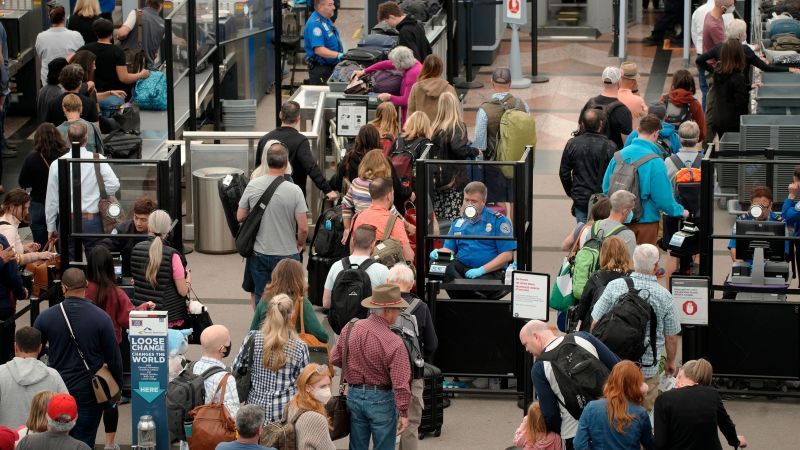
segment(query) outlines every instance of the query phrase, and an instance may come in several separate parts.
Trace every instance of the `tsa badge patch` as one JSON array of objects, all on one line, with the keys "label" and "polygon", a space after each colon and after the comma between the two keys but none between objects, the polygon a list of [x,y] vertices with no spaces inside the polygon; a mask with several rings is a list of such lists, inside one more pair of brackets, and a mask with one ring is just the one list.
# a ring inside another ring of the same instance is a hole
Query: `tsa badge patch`
[{"label": "tsa badge patch", "polygon": [[504,234],[508,234],[511,232],[511,228],[510,224],[506,223],[502,223],[500,227],[500,231]]},{"label": "tsa badge patch", "polygon": [[319,37],[322,36],[322,32],[321,28],[317,27],[313,30],[314,37],[315,36]]}]

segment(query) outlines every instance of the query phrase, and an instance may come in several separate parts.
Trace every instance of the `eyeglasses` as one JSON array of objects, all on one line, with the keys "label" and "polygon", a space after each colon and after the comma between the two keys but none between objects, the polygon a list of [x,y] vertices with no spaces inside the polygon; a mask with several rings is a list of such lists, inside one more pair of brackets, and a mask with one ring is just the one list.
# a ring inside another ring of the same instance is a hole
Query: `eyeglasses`
[{"label": "eyeglasses", "polygon": [[314,371],[318,374],[328,374],[328,367],[323,365],[317,365],[317,366]]}]

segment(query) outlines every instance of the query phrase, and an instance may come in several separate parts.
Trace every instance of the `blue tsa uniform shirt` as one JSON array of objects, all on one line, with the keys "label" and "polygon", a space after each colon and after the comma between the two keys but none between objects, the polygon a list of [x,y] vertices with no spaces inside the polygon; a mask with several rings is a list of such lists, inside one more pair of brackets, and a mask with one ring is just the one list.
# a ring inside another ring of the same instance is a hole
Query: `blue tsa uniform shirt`
[{"label": "blue tsa uniform shirt", "polygon": [[304,47],[307,61],[317,64],[335,65],[338,62],[336,58],[321,58],[314,53],[314,47],[324,47],[338,53],[343,51],[343,46],[339,36],[339,32],[330,20],[323,17],[315,10],[308,20],[304,32]]},{"label": "blue tsa uniform shirt", "polygon": [[[449,239],[444,242],[444,247],[453,251],[456,255],[458,260],[466,266],[472,268],[477,268],[487,263],[503,252],[516,250],[516,242],[512,240],[461,240]],[[513,231],[510,221],[501,213],[484,208],[479,219],[475,223],[463,217],[459,217],[453,223],[448,234],[452,236],[496,236],[513,237]]]}]

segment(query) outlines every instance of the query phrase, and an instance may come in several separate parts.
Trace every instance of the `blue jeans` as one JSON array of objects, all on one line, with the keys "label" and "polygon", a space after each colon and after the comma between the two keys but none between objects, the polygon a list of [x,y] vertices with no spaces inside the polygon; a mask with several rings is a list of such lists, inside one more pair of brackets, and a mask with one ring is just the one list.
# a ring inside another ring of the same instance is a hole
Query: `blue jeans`
[{"label": "blue jeans", "polygon": [[347,404],[351,412],[351,425],[349,450],[366,450],[369,446],[371,436],[374,450],[394,450],[396,441],[396,434],[398,418],[393,390],[378,391],[350,387],[347,397]]},{"label": "blue jeans", "polygon": [[[104,233],[101,216],[99,214],[92,218],[81,218],[81,229],[75,231],[79,233],[90,233],[95,234]],[[87,257],[91,252],[92,250],[102,239],[88,238],[82,238],[84,250]],[[71,261],[76,261],[80,260],[80,256],[76,254],[74,246],[70,242],[69,251],[69,256]]]},{"label": "blue jeans", "polygon": [[256,302],[260,299],[266,285],[271,282],[271,274],[278,262],[284,259],[290,258],[298,261],[302,261],[301,255],[298,253],[292,255],[278,256],[265,255],[255,252],[248,258],[250,272],[254,285],[254,292],[256,296]]},{"label": "blue jeans", "polygon": [[579,224],[583,224],[587,223],[588,219],[588,212],[577,208],[573,208],[573,213],[577,223]]},{"label": "blue jeans", "polygon": [[120,98],[115,95],[111,95],[104,99],[99,101],[99,104],[101,112],[105,117],[110,117],[115,110],[126,101]]},{"label": "blue jeans", "polygon": [[706,78],[705,72],[702,68],[698,70],[699,77],[699,81],[700,89],[702,93],[702,105],[704,112],[706,108],[706,96],[708,92],[709,88],[708,82]]},{"label": "blue jeans", "polygon": [[34,242],[38,243],[43,248],[47,242],[48,237],[45,214],[45,209],[44,204],[32,201],[30,205],[30,214],[31,224],[30,226]]},{"label": "blue jeans", "polygon": [[76,401],[78,408],[78,417],[75,426],[70,432],[70,436],[87,444],[91,449],[95,448],[95,441],[97,432],[102,416],[103,411],[94,398],[94,394],[90,393],[87,395],[76,396]]}]

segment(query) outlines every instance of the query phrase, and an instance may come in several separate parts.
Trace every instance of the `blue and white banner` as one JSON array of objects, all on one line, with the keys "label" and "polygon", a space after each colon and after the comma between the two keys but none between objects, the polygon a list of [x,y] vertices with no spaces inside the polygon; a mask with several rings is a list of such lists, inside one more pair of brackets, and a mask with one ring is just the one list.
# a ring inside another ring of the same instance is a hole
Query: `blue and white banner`
[{"label": "blue and white banner", "polygon": [[156,425],[157,439],[156,449],[169,449],[169,434],[167,426],[167,417],[165,396],[168,382],[167,320],[167,312],[161,311],[131,311],[130,316],[130,325],[129,334],[131,354],[132,420],[132,436],[134,445],[138,444],[137,440],[137,427],[140,417],[144,415],[151,415]]}]

